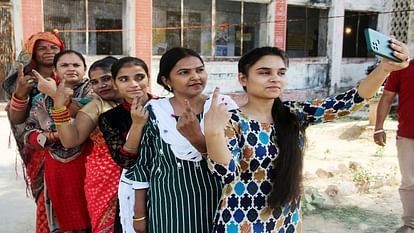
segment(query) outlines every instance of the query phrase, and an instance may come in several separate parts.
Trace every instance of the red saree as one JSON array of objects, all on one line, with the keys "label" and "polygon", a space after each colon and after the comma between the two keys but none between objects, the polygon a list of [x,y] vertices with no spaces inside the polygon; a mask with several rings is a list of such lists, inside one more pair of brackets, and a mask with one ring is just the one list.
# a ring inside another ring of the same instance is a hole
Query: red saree
[{"label": "red saree", "polygon": [[92,145],[91,141],[87,141],[83,145],[81,154],[76,158],[67,163],[63,163],[55,159],[48,153],[45,159],[45,182],[47,187],[47,191],[53,206],[60,228],[63,232],[67,231],[82,230],[90,228],[90,222],[84,190],[84,181],[86,173],[85,169],[86,157],[90,154]]},{"label": "red saree", "polygon": [[94,143],[94,146],[90,155],[88,156],[86,166],[85,193],[88,205],[88,208],[91,219],[92,231],[94,233],[106,233],[113,232],[117,202],[118,202],[117,193],[121,169],[112,159],[110,153],[104,140],[101,132],[98,127],[90,136]]}]

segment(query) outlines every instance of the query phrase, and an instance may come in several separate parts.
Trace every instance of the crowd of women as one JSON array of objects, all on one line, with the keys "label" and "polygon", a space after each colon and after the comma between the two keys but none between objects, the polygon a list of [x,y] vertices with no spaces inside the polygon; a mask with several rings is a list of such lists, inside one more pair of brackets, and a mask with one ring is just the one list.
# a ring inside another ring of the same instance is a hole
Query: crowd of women
[{"label": "crowd of women", "polygon": [[[230,97],[221,94],[217,87],[210,96],[204,94],[208,77],[203,60],[197,52],[187,48],[171,48],[161,58],[156,82],[172,95],[167,98],[158,98],[148,92],[150,83],[149,69],[143,60],[135,57],[106,57],[91,64],[88,69],[84,57],[75,50],[65,50],[63,42],[53,33],[44,32],[33,35],[27,42],[17,71],[6,80],[3,86],[10,99],[7,112],[24,166],[28,187],[37,204],[36,232],[146,232],[157,233],[260,232],[302,232],[302,220],[300,204],[303,154],[306,143],[305,129],[308,125],[334,120],[357,110],[365,104],[364,100],[371,98],[390,72],[404,68],[409,64],[383,60],[377,68],[354,88],[326,99],[301,102],[280,100],[287,81],[286,74],[289,62],[284,50],[274,47],[262,47],[254,49],[241,57],[238,64],[238,79],[246,93],[248,102],[242,106],[237,106]],[[408,54],[406,45],[394,39],[391,44],[395,55],[405,61]]]}]

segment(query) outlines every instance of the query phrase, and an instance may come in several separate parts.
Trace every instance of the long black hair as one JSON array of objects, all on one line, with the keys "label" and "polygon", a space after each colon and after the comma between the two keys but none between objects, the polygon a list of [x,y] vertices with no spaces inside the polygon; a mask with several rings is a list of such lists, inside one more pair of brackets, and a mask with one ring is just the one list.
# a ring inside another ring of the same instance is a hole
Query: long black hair
[{"label": "long black hair", "polygon": [[173,48],[172,48],[162,55],[159,65],[159,72],[157,78],[157,83],[161,85],[164,89],[170,92],[172,92],[171,88],[165,84],[162,78],[163,77],[168,80],[170,79],[170,73],[172,69],[173,69],[177,62],[186,57],[197,57],[202,63],[204,66],[204,62],[203,60],[198,53],[193,50],[186,48],[179,47],[175,47]]},{"label": "long black hair", "polygon": [[[284,105],[279,97],[274,100],[271,112],[275,127],[276,138],[272,139],[279,149],[278,157],[273,162],[273,169],[271,173],[271,181],[273,185],[272,191],[269,197],[268,202],[269,206],[274,207],[278,207],[290,202],[295,206],[299,205],[302,179],[303,157],[303,144],[305,139],[304,128],[300,123],[296,114],[292,113],[288,107]],[[280,57],[288,68],[288,59],[287,55],[283,50],[276,47],[261,47],[252,50],[244,55],[239,61],[238,66],[238,71],[243,74],[248,78],[248,72],[251,67],[264,56],[270,55]]]}]

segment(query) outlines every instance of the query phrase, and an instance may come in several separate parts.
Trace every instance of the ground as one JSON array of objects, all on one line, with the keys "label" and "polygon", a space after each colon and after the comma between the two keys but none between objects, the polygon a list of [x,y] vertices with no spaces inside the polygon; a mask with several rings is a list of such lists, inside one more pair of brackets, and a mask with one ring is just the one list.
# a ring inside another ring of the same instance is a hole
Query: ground
[{"label": "ground", "polygon": [[[311,126],[307,129],[307,151],[305,156],[304,175],[305,173],[304,188],[307,192],[308,201],[304,202],[304,233],[347,233],[351,232],[366,233],[393,233],[400,224],[401,205],[399,201],[398,190],[398,185],[400,177],[396,155],[395,140],[396,121],[387,120],[385,125],[388,135],[388,145],[383,149],[372,142],[373,127],[369,125],[364,114],[356,116],[335,122]],[[8,233],[25,233],[34,232],[35,206],[33,200],[27,197],[20,161],[16,155],[15,146],[12,142],[10,149],[8,145],[10,128],[3,112],[0,116],[0,126],[1,130],[0,139],[0,148],[2,158],[0,160],[0,220],[1,232]],[[329,191],[330,196],[324,191],[331,185],[336,185]],[[311,198],[319,195],[323,198]],[[313,207],[317,207],[313,211],[309,211]],[[356,169],[350,169],[350,164]]]},{"label": "ground", "polygon": [[[398,188],[400,176],[396,154],[395,140],[397,123],[391,120],[387,120],[385,126],[387,130],[387,145],[383,147],[377,146],[372,140],[373,127],[368,125],[368,120],[356,120],[348,118],[340,121],[312,126],[307,129],[308,145],[305,157],[304,172],[304,188],[308,194],[320,195],[322,200],[312,206],[317,208],[313,211],[308,211],[304,206],[304,233],[343,233],[347,232],[376,233],[393,233],[401,223],[400,216],[402,209],[399,199]],[[336,187],[330,190],[329,195],[325,192],[331,184]],[[304,203],[312,202],[310,199]]]}]

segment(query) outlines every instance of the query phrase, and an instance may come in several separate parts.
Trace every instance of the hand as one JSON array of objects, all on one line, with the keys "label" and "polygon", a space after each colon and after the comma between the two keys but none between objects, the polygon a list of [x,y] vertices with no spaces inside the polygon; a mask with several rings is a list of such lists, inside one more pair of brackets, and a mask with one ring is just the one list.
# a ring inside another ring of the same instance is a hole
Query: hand
[{"label": "hand", "polygon": [[204,138],[204,135],[202,134],[200,124],[195,113],[193,111],[188,100],[185,100],[185,110],[179,118],[176,127],[179,132],[188,140],[191,142],[197,143],[198,139],[203,138]]},{"label": "hand", "polygon": [[403,61],[401,62],[395,62],[391,60],[383,58],[379,66],[385,71],[389,73],[390,72],[399,70],[404,69],[409,66],[409,52],[408,48],[406,44],[397,40],[393,38],[391,41],[391,47],[394,51],[393,54],[397,57]]},{"label": "hand", "polygon": [[143,221],[133,221],[133,226],[136,233],[147,233],[147,221],[145,220],[141,220]]},{"label": "hand", "polygon": [[49,77],[45,78],[37,72],[38,71],[32,70],[33,73],[38,82],[38,86],[37,87],[39,91],[53,98],[54,100],[57,89],[56,81],[53,78]]},{"label": "hand", "polygon": [[227,109],[227,108],[224,102],[219,104],[218,96],[219,98],[219,91],[220,91],[218,87],[216,87],[213,93],[211,106],[210,107],[209,111],[205,114],[204,118],[205,126],[204,131],[205,129],[205,135],[209,134],[210,135],[215,135],[224,133],[224,131],[229,120],[231,116],[231,114]]},{"label": "hand", "polygon": [[59,108],[65,106],[67,106],[74,93],[73,89],[67,86],[65,80],[63,79],[57,88],[54,100],[54,106],[55,108]]},{"label": "hand", "polygon": [[384,132],[378,132],[380,133],[375,133],[373,136],[374,141],[377,145],[381,146],[385,146],[386,144],[386,133]]},{"label": "hand", "polygon": [[148,117],[148,111],[144,108],[144,104],[139,97],[135,97],[131,105],[131,109],[130,112],[132,120],[132,124],[141,125],[139,126],[144,126],[147,121]]},{"label": "hand", "polygon": [[23,64],[20,63],[18,69],[18,74],[16,82],[16,87],[15,92],[14,94],[16,98],[23,100],[28,98],[29,94],[33,87],[34,83],[34,77],[30,75],[24,75],[23,68]]}]

